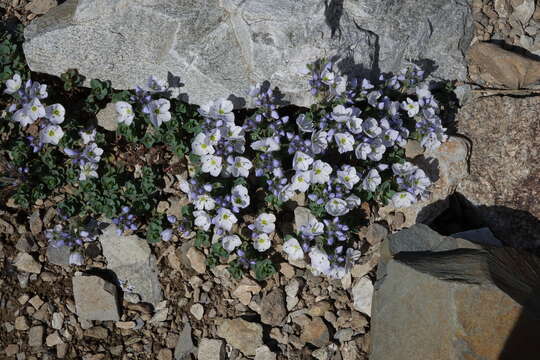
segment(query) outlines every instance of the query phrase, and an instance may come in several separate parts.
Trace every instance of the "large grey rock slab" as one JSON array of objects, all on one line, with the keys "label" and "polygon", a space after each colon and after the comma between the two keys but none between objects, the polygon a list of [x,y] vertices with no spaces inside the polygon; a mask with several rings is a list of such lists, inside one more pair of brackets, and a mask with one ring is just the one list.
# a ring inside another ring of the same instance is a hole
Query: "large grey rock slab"
[{"label": "large grey rock slab", "polygon": [[[536,359],[538,354],[539,342],[532,340],[537,336],[540,325],[538,318],[526,303],[516,301],[512,295],[523,293],[523,298],[534,299],[531,287],[524,286],[524,278],[535,274],[524,266],[519,270],[527,273],[522,279],[516,279],[515,274],[523,254],[517,252],[508,255],[506,249],[478,250],[469,248],[435,253],[402,253],[388,263],[386,276],[378,281],[373,301],[371,330],[372,348],[370,360],[446,359],[450,360],[473,359],[493,360],[506,359]],[[508,294],[500,289],[500,283],[508,285]],[[540,262],[528,262],[538,271]],[[504,262],[494,262],[492,258],[501,258]]]},{"label": "large grey rock slab", "polygon": [[75,276],[73,279],[73,290],[77,314],[81,319],[105,321],[110,320],[116,321],[120,320],[120,316],[118,306],[118,296],[116,286],[110,283],[97,276]]},{"label": "large grey rock slab", "polygon": [[468,161],[471,151],[471,147],[470,143],[466,138],[452,136],[437,149],[423,152],[409,157],[413,157],[412,162],[422,168],[433,183],[430,189],[430,194],[427,199],[415,203],[408,207],[402,208],[396,208],[390,204],[379,209],[378,214],[380,219],[392,224],[395,213],[400,213],[403,218],[402,222],[393,228],[400,228],[409,227],[417,223],[429,224],[445,211],[450,205],[449,196],[453,194],[460,183],[469,176]]},{"label": "large grey rock slab", "polygon": [[285,0],[70,0],[34,21],[26,28],[24,49],[30,68],[34,71],[58,75],[70,68],[77,68],[87,78],[111,79],[114,88],[130,88],[144,83],[150,74],[166,80],[169,72],[180,77],[191,103],[202,104],[214,99],[231,95],[244,98],[250,85],[267,80],[280,89],[293,104],[306,105],[312,102],[305,79],[298,73],[298,69],[319,58],[339,55],[342,60],[338,67],[344,72],[357,75],[374,70],[398,70],[410,59],[422,59],[435,63],[435,75],[442,78],[465,79],[466,67],[463,54],[471,40],[472,24],[468,0],[393,1],[349,0],[334,1],[312,0],[289,1]]},{"label": "large grey rock slab", "polygon": [[146,302],[155,306],[162,301],[162,292],[158,276],[158,271],[156,258],[151,252],[150,248],[146,240],[142,239],[135,235],[126,236],[117,234],[117,228],[113,223],[103,230],[99,238],[103,251],[103,255],[107,258],[107,268],[115,273],[118,279],[122,282],[122,286],[130,291],[139,295],[142,302]]},{"label": "large grey rock slab", "polygon": [[507,244],[523,247],[540,247],[540,203],[538,199],[540,195],[540,120],[540,96],[521,98],[507,96],[479,98],[462,108],[457,117],[458,130],[472,141],[473,149],[470,160],[470,177],[460,182],[456,190],[470,203],[470,212],[465,215],[470,219],[475,219],[480,226],[488,226],[497,238]]}]

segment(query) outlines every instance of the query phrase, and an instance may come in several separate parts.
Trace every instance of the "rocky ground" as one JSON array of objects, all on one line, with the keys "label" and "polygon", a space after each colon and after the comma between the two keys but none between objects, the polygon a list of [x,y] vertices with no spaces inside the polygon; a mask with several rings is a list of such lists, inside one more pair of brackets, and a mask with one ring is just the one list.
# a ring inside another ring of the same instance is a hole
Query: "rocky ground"
[{"label": "rocky ground", "polygon": [[[281,263],[279,273],[261,284],[247,277],[240,281],[232,279],[224,267],[206,268],[204,254],[188,243],[161,243],[150,247],[144,242],[125,244],[116,236],[112,245],[104,235],[85,250],[90,257],[84,267],[69,266],[65,253],[48,250],[42,230],[48,227],[54,215],[45,209],[35,211],[29,219],[12,216],[11,209],[0,209],[0,256],[2,267],[0,284],[0,358],[17,359],[185,359],[196,358],[204,360],[223,359],[367,359],[370,351],[370,332],[371,300],[380,244],[389,232],[406,225],[400,214],[392,214],[383,225],[373,224],[358,235],[363,256],[347,278],[340,282],[314,276],[301,264]],[[473,143],[470,180],[463,182],[457,189],[474,204],[485,204],[480,219],[508,216],[494,207],[515,208],[520,211],[520,230],[537,225],[538,205],[531,201],[539,188],[539,167],[533,160],[537,156],[539,128],[538,98],[518,99],[514,97],[477,99],[489,95],[531,96],[535,91],[533,84],[540,79],[540,5],[531,0],[475,1],[473,7],[476,34],[469,57],[470,83],[474,89],[463,98],[470,103],[458,115],[458,127]],[[57,4],[55,0],[1,1],[7,17],[14,16],[25,24]],[[144,288],[138,294],[116,287],[116,277],[126,278]],[[520,126],[493,136],[497,122],[509,118]],[[501,154],[493,158],[494,167],[485,166],[485,158],[492,154],[496,141],[502,142]],[[508,236],[515,232],[493,220],[494,232]],[[495,175],[503,166],[504,172],[516,174],[503,181]],[[486,46],[481,41],[505,42],[505,48]],[[523,240],[529,238],[534,230],[524,230]],[[485,122],[492,122],[495,128],[487,132]],[[523,188],[522,196],[507,189]],[[115,253],[130,254],[121,258],[113,258]],[[80,285],[81,276],[90,277]],[[528,133],[526,142],[520,134]],[[457,223],[454,230],[460,230],[461,223]],[[108,251],[110,246],[122,247]]]}]

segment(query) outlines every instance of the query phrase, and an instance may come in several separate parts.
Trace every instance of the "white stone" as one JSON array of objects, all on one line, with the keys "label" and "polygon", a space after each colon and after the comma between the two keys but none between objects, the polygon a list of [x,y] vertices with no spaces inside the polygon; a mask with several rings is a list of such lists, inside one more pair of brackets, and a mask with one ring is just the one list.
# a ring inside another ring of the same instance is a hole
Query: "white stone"
[{"label": "white stone", "polygon": [[366,276],[355,281],[351,291],[353,299],[353,308],[358,311],[368,316],[371,316],[371,309],[374,287],[370,279]]}]

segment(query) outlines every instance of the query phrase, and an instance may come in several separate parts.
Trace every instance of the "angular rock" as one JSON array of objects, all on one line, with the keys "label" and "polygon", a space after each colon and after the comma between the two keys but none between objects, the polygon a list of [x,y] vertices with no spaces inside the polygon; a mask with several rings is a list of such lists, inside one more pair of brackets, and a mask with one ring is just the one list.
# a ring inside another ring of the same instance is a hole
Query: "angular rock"
[{"label": "angular rock", "polygon": [[496,44],[490,43],[478,42],[469,49],[468,56],[471,65],[479,66],[481,80],[493,86],[503,87],[511,89],[519,89],[526,88],[540,81],[540,61],[532,59],[511,51],[506,50]]},{"label": "angular rock", "polygon": [[146,240],[142,239],[135,235],[125,236],[116,234],[117,227],[111,223],[103,232],[99,239],[103,250],[103,254],[107,260],[107,268],[115,273],[119,280],[124,281],[126,286],[132,289],[132,291],[140,296],[142,302],[147,302],[155,306],[162,301],[162,292],[158,277],[158,271],[156,258],[151,252],[150,248]]},{"label": "angular rock", "polygon": [[519,98],[505,96],[482,98],[470,103],[461,109],[457,116],[458,131],[471,140],[473,149],[470,160],[470,168],[471,176],[460,183],[457,190],[466,200],[468,211],[464,214],[468,219],[472,219],[475,225],[479,227],[488,226],[497,238],[506,243],[510,243],[515,246],[536,247],[540,244],[540,202],[536,200],[540,195],[540,164],[538,160],[540,153],[540,97]]},{"label": "angular rock", "polygon": [[24,252],[20,252],[17,256],[14,261],[14,266],[20,271],[31,273],[40,274],[42,266],[29,254]]},{"label": "angular rock", "polygon": [[261,304],[261,321],[266,324],[274,326],[279,326],[287,314],[284,295],[282,290],[277,287],[270,292],[266,294],[262,299]]},{"label": "angular rock", "polygon": [[205,255],[194,247],[191,247],[188,251],[186,255],[187,258],[189,259],[190,265],[197,273],[201,274],[205,273],[206,269],[206,259]]},{"label": "angular rock", "polygon": [[353,308],[358,311],[368,316],[371,316],[372,298],[374,289],[373,284],[369,277],[366,276],[356,280],[351,290],[353,301]]},{"label": "angular rock", "polygon": [[[418,359],[483,359],[487,360],[512,359],[517,355],[521,359],[536,359],[540,347],[539,343],[533,340],[540,329],[540,323],[531,311],[538,311],[538,306],[525,302],[532,296],[540,263],[537,258],[509,249],[492,249],[488,252],[474,249],[459,249],[451,251],[436,252],[401,253],[388,263],[386,276],[377,281],[373,304],[372,327],[372,351],[369,360]],[[532,275],[536,277],[532,283],[525,280]],[[527,266],[519,266],[524,261]]]},{"label": "angular rock", "polygon": [[454,192],[458,184],[468,176],[468,165],[467,161],[469,156],[470,148],[468,141],[463,138],[450,136],[448,141],[442,144],[438,149],[431,151],[427,151],[422,155],[415,158],[412,162],[416,164],[423,170],[433,183],[429,190],[431,191],[429,198],[423,201],[419,201],[411,206],[397,209],[390,204],[379,209],[379,218],[392,223],[391,219],[395,213],[402,213],[404,217],[404,221],[397,223],[395,227],[400,228],[409,227],[416,223],[430,223],[449,207],[449,201],[448,196]]},{"label": "angular rock", "polygon": [[470,230],[458,233],[452,234],[451,237],[455,238],[459,238],[468,240],[474,243],[488,246],[499,247],[503,246],[502,242],[494,236],[489,228],[481,228],[479,229]]},{"label": "angular rock", "polygon": [[48,245],[46,254],[48,262],[56,265],[65,266],[69,266],[70,263],[69,260],[71,252],[68,246],[55,247]]},{"label": "angular rock", "polygon": [[16,249],[22,252],[30,252],[37,251],[38,249],[37,245],[30,236],[22,235],[19,239],[16,244]]},{"label": "angular rock", "polygon": [[106,130],[112,131],[116,131],[118,127],[118,120],[117,122],[118,114],[116,111],[115,104],[110,102],[106,107],[102,109],[96,114],[97,122],[98,126],[99,126]]},{"label": "angular rock", "polygon": [[255,356],[255,360],[276,360],[276,354],[271,351],[268,347],[268,346],[265,345],[258,348],[257,348]]},{"label": "angular rock", "polygon": [[262,327],[260,324],[249,322],[238,317],[237,319],[226,319],[218,326],[217,333],[218,336],[225,339],[228,344],[242,352],[246,356],[254,356],[256,353],[256,349],[263,345],[262,338]]},{"label": "angular rock", "polygon": [[329,332],[328,327],[324,321],[319,317],[315,317],[310,320],[309,319],[303,323],[300,340],[305,343],[309,343],[317,347],[322,347],[326,345],[330,342]]},{"label": "angular rock", "polygon": [[423,59],[434,64],[436,77],[466,79],[466,65],[463,54],[471,40],[473,27],[468,1],[432,0],[419,6],[415,0],[393,1],[333,1],[329,3],[322,0],[280,1],[217,1],[190,0],[174,1],[123,0],[113,2],[101,0],[69,0],[34,21],[26,28],[24,49],[30,68],[34,71],[58,75],[70,68],[76,68],[87,78],[111,79],[114,88],[132,88],[145,82],[150,74],[166,80],[169,72],[180,77],[191,103],[202,104],[220,97],[244,97],[250,85],[267,80],[284,92],[292,103],[305,105],[311,102],[305,79],[297,70],[320,57],[339,55],[342,59],[338,66],[346,73],[361,74],[373,69],[398,70],[410,59]]},{"label": "angular rock", "polygon": [[178,338],[174,351],[174,360],[187,360],[191,359],[191,355],[196,351],[196,347],[193,343],[192,336],[192,329],[190,323],[186,322]]},{"label": "angular rock", "polygon": [[31,347],[38,348],[42,346],[43,342],[44,331],[44,327],[42,326],[33,326],[28,332],[28,345]]},{"label": "angular rock", "polygon": [[46,345],[49,347],[55,346],[60,344],[63,343],[63,342],[59,334],[56,331],[46,337]]},{"label": "angular rock", "polygon": [[224,344],[222,340],[203,338],[199,344],[198,350],[197,359],[204,360],[225,360],[225,349]]},{"label": "angular rock", "polygon": [[204,309],[202,305],[197,303],[197,304],[192,305],[190,309],[191,314],[195,317],[196,320],[202,320],[204,313]]},{"label": "angular rock", "polygon": [[116,321],[120,320],[116,287],[112,284],[96,276],[75,276],[73,279],[73,289],[77,314],[81,319],[105,321],[110,320]]}]

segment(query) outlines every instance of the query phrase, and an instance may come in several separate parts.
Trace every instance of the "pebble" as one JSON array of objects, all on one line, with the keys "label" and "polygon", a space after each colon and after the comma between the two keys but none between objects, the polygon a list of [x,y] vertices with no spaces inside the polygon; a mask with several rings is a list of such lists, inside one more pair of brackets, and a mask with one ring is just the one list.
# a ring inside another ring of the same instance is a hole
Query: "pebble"
[{"label": "pebble", "polygon": [[366,315],[371,316],[371,309],[374,287],[369,277],[366,276],[356,280],[351,290],[353,301],[353,308],[358,311]]},{"label": "pebble", "polygon": [[191,267],[192,267],[197,273],[202,274],[206,272],[206,258],[202,252],[193,247],[191,247],[188,251],[186,255],[190,262]]},{"label": "pebble", "polygon": [[387,237],[388,233],[388,229],[382,225],[376,223],[372,223],[374,224],[369,225],[367,229],[366,235],[366,239],[372,246],[376,245],[380,243]]},{"label": "pebble", "polygon": [[196,349],[193,343],[192,338],[192,329],[190,323],[186,322],[182,331],[178,338],[176,345],[174,349],[174,356],[175,360],[179,360],[189,358],[189,355],[195,352]]},{"label": "pebble", "polygon": [[30,304],[37,310],[42,306],[44,302],[41,299],[37,294],[36,296],[32,297],[29,301]]},{"label": "pebble", "polygon": [[27,319],[23,316],[20,316],[15,319],[15,329],[19,331],[25,331],[29,329],[29,327]]},{"label": "pebble", "polygon": [[121,329],[131,329],[135,328],[136,324],[134,321],[120,321],[115,323],[115,326]]},{"label": "pebble", "polygon": [[276,360],[276,354],[271,351],[266,345],[264,345],[256,349],[255,360]]},{"label": "pebble", "polygon": [[7,357],[15,356],[18,352],[19,350],[19,346],[16,344],[10,344],[4,350]]},{"label": "pebble", "polygon": [[169,349],[163,348],[158,352],[157,359],[160,360],[171,360],[173,359],[173,355],[171,350]]},{"label": "pebble", "polygon": [[14,265],[18,270],[30,273],[40,274],[42,266],[29,254],[24,252],[20,252],[17,256],[14,261]]},{"label": "pebble", "polygon": [[237,288],[233,291],[232,295],[240,300],[242,304],[248,306],[251,301],[253,295],[260,292],[261,288],[256,282],[248,278],[243,278]]},{"label": "pebble", "polygon": [[262,299],[261,304],[261,308],[260,313],[261,317],[261,321],[265,324],[276,326],[280,325],[284,318],[286,317],[287,313],[283,291],[282,289],[275,287],[271,292],[266,294]]},{"label": "pebble", "polygon": [[293,266],[288,263],[285,262],[280,264],[280,272],[288,279],[292,279],[295,275],[295,270]]},{"label": "pebble", "polygon": [[288,311],[290,311],[298,304],[299,300],[296,296],[298,292],[300,284],[298,280],[294,279],[293,279],[289,281],[289,283],[285,286],[286,300],[286,306]]},{"label": "pebble", "polygon": [[31,328],[30,329],[28,333],[28,345],[31,347],[41,347],[43,343],[44,330],[44,326],[35,326]]},{"label": "pebble", "polygon": [[324,321],[319,317],[315,317],[308,321],[303,323],[300,339],[303,343],[309,343],[317,347],[322,347],[326,345],[330,342],[329,332],[328,327]]},{"label": "pebble", "polygon": [[46,343],[48,347],[52,347],[62,343],[64,342],[62,340],[58,333],[56,331],[46,337]]},{"label": "pebble", "polygon": [[60,359],[64,358],[66,356],[69,345],[66,343],[61,343],[57,345],[56,348],[57,357]]},{"label": "pebble", "polygon": [[52,318],[51,325],[53,329],[55,329],[59,330],[62,328],[64,320],[64,316],[62,313],[56,312],[54,314],[53,312]]},{"label": "pebble", "polygon": [[102,340],[107,338],[108,336],[108,331],[106,328],[99,326],[95,326],[84,331],[84,336]]},{"label": "pebble", "polygon": [[217,335],[222,338],[224,338],[228,344],[242,352],[246,356],[250,357],[255,355],[256,349],[263,345],[262,335],[263,331],[262,326],[257,323],[249,322],[240,318],[234,319],[226,319],[222,321],[217,330]]},{"label": "pebble", "polygon": [[190,309],[191,314],[198,320],[202,320],[204,313],[204,309],[202,305],[197,303],[197,304],[192,305]]},{"label": "pebble", "polygon": [[199,344],[197,356],[197,360],[225,360],[225,350],[223,341],[215,339],[203,338]]}]

